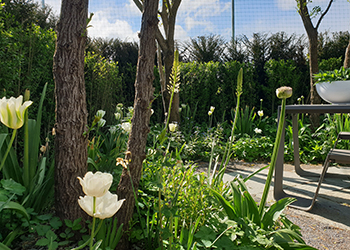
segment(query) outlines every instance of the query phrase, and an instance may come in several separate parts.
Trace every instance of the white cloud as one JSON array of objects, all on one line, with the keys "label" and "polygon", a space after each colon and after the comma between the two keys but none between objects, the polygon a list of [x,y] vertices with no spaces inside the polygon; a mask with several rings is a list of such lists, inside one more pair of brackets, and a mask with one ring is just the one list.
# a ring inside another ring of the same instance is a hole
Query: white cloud
[{"label": "white cloud", "polygon": [[193,18],[188,16],[188,17],[185,18],[185,22],[186,28],[188,31],[195,27],[196,26],[205,26],[209,24],[210,24],[210,22],[201,20],[196,20]]},{"label": "white cloud", "polygon": [[211,18],[214,17],[218,17],[231,10],[231,1],[215,0],[205,0],[207,1],[199,0],[183,0],[179,8],[177,19],[177,23],[182,25],[186,30],[188,32],[192,30],[202,30],[201,34],[202,33],[217,33],[219,29],[216,25]]},{"label": "white cloud", "polygon": [[126,21],[117,19],[112,22],[106,13],[101,11],[97,11],[94,15],[91,22],[92,27],[88,28],[88,32],[89,36],[93,37],[112,38],[118,38],[137,41],[138,39],[137,31],[133,31],[132,26]]},{"label": "white cloud", "polygon": [[183,26],[177,25],[175,25],[175,40],[182,41],[189,39],[189,37],[187,33],[182,27]]}]

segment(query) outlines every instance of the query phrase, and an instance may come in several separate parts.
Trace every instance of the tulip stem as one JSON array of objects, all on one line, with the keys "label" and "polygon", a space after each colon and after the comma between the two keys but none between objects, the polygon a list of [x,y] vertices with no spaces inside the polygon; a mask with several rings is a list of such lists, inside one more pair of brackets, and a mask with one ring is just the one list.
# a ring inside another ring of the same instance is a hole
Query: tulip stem
[{"label": "tulip stem", "polygon": [[94,233],[96,221],[96,217],[94,216],[96,212],[96,198],[97,197],[93,196],[93,220],[92,229],[90,243],[90,250],[94,249],[93,248],[93,243]]},{"label": "tulip stem", "polygon": [[14,140],[16,136],[17,129],[14,129],[12,135],[10,142],[6,151],[1,162],[0,169],[1,172],[1,168],[2,169],[4,165],[8,154],[12,146]]}]

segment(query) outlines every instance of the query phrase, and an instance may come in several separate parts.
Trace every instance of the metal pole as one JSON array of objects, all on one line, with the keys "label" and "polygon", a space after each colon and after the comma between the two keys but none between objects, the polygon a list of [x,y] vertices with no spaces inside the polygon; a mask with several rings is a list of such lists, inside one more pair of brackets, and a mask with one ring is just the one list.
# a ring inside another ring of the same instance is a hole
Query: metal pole
[{"label": "metal pole", "polygon": [[45,0],[42,0],[42,8],[45,8]]},{"label": "metal pole", "polygon": [[234,0],[232,0],[232,39],[234,39],[235,35],[235,15]]}]

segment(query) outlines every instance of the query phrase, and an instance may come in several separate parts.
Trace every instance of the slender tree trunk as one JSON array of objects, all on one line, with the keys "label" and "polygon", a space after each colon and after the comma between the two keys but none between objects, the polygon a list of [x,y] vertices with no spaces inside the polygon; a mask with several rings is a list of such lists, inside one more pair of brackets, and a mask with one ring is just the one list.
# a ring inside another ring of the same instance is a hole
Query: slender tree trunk
[{"label": "slender tree trunk", "polygon": [[310,78],[310,98],[311,104],[319,104],[321,103],[321,99],[316,90],[315,85],[314,87],[313,74],[314,74],[318,73],[319,69],[318,64],[318,56],[317,47],[318,33],[316,29],[309,29],[308,33],[309,41],[309,54],[310,60],[309,58]]},{"label": "slender tree trunk", "polygon": [[[309,44],[309,52],[310,82],[310,100],[311,104],[321,104],[321,99],[316,90],[313,80],[313,74],[318,73],[319,70],[318,65],[318,54],[317,50],[318,42],[318,28],[322,20],[329,10],[334,0],[330,0],[327,7],[325,11],[323,11],[316,25],[314,26],[311,20],[311,17],[307,5],[309,1],[305,0],[296,0],[298,8],[298,11],[301,17],[303,24],[308,36]],[[319,114],[311,114],[311,120],[314,127],[318,127],[319,123]]]},{"label": "slender tree trunk", "polygon": [[349,68],[350,66],[350,40],[349,43],[346,49],[344,63],[344,68]]},{"label": "slender tree trunk", "polygon": [[[134,114],[132,120],[132,127],[129,138],[126,159],[129,163],[130,174],[124,168],[121,177],[117,192],[119,197],[126,199],[123,205],[117,214],[119,224],[124,223],[124,231],[129,230],[129,222],[132,217],[135,204],[135,198],[133,193],[132,184],[137,195],[137,192],[142,171],[143,161],[146,156],[145,150],[146,146],[147,136],[150,130],[149,124],[151,113],[151,103],[153,99],[154,90],[153,85],[154,76],[153,72],[156,47],[155,35],[158,23],[157,14],[158,4],[158,0],[144,0],[144,11],[142,17],[142,22],[140,36],[140,42],[139,55],[137,67],[137,73],[135,85]],[[122,240],[117,249],[130,249],[127,241],[127,236],[125,233]],[[132,179],[133,184],[130,182],[130,175]]]},{"label": "slender tree trunk", "polygon": [[84,176],[87,170],[87,137],[83,134],[86,130],[87,122],[86,96],[85,92],[84,71],[84,55],[86,39],[86,25],[88,13],[88,0],[62,0],[60,20],[57,25],[57,38],[53,69],[55,84],[56,114],[55,135],[55,198],[57,215],[62,219],[67,219],[74,220],[80,217],[85,217],[85,214],[78,205],[77,200],[82,193],[82,189],[76,176]]}]

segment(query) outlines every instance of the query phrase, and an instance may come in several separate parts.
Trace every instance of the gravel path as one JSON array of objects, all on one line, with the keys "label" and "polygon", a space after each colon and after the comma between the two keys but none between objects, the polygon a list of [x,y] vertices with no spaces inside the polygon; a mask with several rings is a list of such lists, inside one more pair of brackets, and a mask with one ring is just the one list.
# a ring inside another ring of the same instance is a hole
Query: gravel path
[{"label": "gravel path", "polygon": [[304,240],[307,244],[320,250],[326,249],[327,250],[346,250],[350,249],[350,230],[343,227],[341,228],[333,225],[327,221],[323,222],[309,215],[305,212],[296,209],[290,208],[285,209],[285,213],[290,220],[301,228],[301,232]]}]

